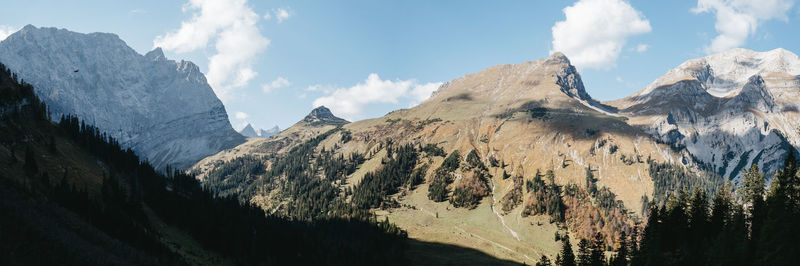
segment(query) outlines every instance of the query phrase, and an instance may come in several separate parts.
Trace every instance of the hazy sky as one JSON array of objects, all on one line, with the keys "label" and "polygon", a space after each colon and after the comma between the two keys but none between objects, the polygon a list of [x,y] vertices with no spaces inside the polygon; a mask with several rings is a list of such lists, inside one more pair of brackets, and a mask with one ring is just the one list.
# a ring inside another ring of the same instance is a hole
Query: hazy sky
[{"label": "hazy sky", "polygon": [[248,121],[257,128],[288,127],[303,117],[316,105],[325,104],[336,114],[350,120],[378,117],[392,110],[409,107],[423,100],[442,83],[498,64],[515,63],[540,59],[557,50],[565,53],[579,69],[588,92],[600,101],[620,98],[635,92],[683,61],[734,47],[742,47],[760,51],[781,47],[800,53],[800,39],[797,28],[800,10],[794,0],[699,0],[692,1],[604,0],[554,1],[252,1],[242,0],[49,1],[37,0],[13,1],[1,0],[4,11],[0,17],[0,39],[27,24],[43,27],[58,27],[80,32],[114,32],[141,54],[159,46],[164,47],[168,59],[188,59],[199,65],[226,106],[234,128],[239,129]]}]

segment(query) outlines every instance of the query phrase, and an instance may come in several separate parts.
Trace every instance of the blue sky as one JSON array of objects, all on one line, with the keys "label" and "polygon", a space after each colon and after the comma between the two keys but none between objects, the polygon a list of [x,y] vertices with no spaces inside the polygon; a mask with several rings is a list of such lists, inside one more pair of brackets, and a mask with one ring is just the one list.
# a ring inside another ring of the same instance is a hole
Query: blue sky
[{"label": "blue sky", "polygon": [[[217,0],[79,1],[4,1],[5,11],[0,19],[0,35],[26,25],[66,28],[78,32],[111,32],[117,34],[139,53],[146,53],[157,43],[164,47],[168,58],[191,60],[200,66],[225,104],[234,127],[239,129],[248,121],[258,128],[277,126],[285,128],[302,118],[317,104],[326,104],[336,114],[352,120],[379,117],[392,110],[408,107],[420,101],[439,84],[494,65],[535,60],[545,57],[556,48],[562,48],[579,68],[588,92],[597,99],[606,100],[624,97],[638,90],[685,60],[703,56],[721,49],[739,47],[762,51],[780,47],[800,53],[800,38],[794,29],[800,16],[800,10],[794,0],[706,0],[684,1],[604,0],[557,1],[275,1]],[[618,48],[603,50],[604,44]],[[560,22],[565,22],[557,31],[554,26]],[[564,14],[568,6],[572,16]]]}]

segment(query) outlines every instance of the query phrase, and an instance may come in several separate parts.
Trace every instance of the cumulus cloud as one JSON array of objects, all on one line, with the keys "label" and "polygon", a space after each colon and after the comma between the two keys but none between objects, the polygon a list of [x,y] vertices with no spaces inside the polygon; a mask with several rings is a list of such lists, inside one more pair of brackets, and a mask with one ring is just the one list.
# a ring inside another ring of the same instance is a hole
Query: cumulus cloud
[{"label": "cumulus cloud", "polygon": [[364,110],[367,105],[377,103],[398,104],[400,99],[409,99],[416,104],[423,101],[429,97],[442,83],[433,83],[419,84],[414,80],[382,80],[377,74],[371,73],[364,82],[348,88],[341,88],[333,90],[329,95],[314,99],[313,106],[316,107],[324,105],[329,108],[338,115],[351,121],[363,115]]},{"label": "cumulus cloud", "polygon": [[262,90],[264,93],[268,93],[276,89],[288,86],[292,85],[291,84],[286,78],[282,77],[279,77],[269,83],[264,84],[261,86]]},{"label": "cumulus cloud", "polygon": [[183,12],[192,12],[193,16],[189,20],[182,22],[180,29],[156,37],[154,41],[154,47],[161,47],[166,50],[183,53],[205,48],[213,41],[216,52],[209,58],[207,78],[210,84],[220,98],[224,100],[229,97],[233,90],[247,85],[258,73],[252,69],[253,58],[266,49],[270,41],[261,34],[256,25],[260,18],[247,4],[247,0],[191,0],[183,6]]},{"label": "cumulus cloud", "polygon": [[552,28],[553,39],[552,43],[553,49],[551,53],[559,51],[568,56],[573,64],[582,68],[610,69],[615,66],[618,57],[628,38],[632,36],[650,32],[651,28],[649,21],[638,11],[625,1],[621,0],[579,0],[574,4],[563,9],[566,20],[557,22]]},{"label": "cumulus cloud", "polygon": [[4,25],[0,25],[0,41],[4,40],[6,38],[10,35],[18,31],[19,29],[20,28]]},{"label": "cumulus cloud", "polygon": [[278,21],[276,22],[281,23],[285,20],[289,19],[291,16],[290,12],[287,9],[283,8],[276,8],[278,9],[274,9],[270,12],[272,13],[268,12],[267,13],[263,15],[264,19],[269,20],[274,17]]},{"label": "cumulus cloud", "polygon": [[754,34],[761,23],[768,20],[775,19],[788,20],[787,13],[794,4],[794,0],[698,0],[697,7],[690,10],[695,14],[706,13],[714,13],[716,17],[715,29],[719,33],[705,49],[709,53],[717,52],[741,46],[747,41],[747,38]]}]

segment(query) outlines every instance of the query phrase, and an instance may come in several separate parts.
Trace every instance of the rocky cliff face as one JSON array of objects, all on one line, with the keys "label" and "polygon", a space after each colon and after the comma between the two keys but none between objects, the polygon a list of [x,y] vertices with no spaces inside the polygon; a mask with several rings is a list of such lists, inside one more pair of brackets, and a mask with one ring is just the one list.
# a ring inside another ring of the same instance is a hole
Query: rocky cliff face
[{"label": "rocky cliff face", "polygon": [[741,179],[741,170],[755,163],[767,172],[768,179],[781,165],[788,152],[800,147],[800,138],[797,125],[800,119],[797,112],[800,101],[800,87],[798,83],[800,72],[800,59],[794,54],[781,48],[766,52],[756,52],[744,49],[734,49],[685,62],[634,95],[608,103],[620,109],[620,113],[632,119],[629,123],[642,127],[654,137],[677,148],[685,148],[684,154],[696,159],[699,166],[735,181]]},{"label": "rocky cliff face", "polygon": [[51,109],[53,119],[57,119],[63,114],[73,114],[107,132],[159,168],[169,165],[185,169],[206,156],[242,143],[244,138],[235,132],[229,123],[225,108],[216,96],[197,66],[187,61],[178,62],[166,59],[160,48],[143,55],[138,54],[116,35],[104,33],[83,34],[55,28],[39,28],[29,25],[0,42],[0,60],[27,82],[33,84],[39,96]]}]

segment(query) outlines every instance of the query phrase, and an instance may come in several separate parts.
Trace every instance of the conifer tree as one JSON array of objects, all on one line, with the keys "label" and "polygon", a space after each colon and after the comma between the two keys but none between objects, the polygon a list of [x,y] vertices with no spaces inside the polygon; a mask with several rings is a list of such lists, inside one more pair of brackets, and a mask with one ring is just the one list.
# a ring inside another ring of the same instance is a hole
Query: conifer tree
[{"label": "conifer tree", "polygon": [[556,265],[563,266],[576,266],[575,256],[573,252],[572,247],[570,243],[570,239],[567,233],[563,238],[561,251],[557,257],[556,261]]},{"label": "conifer tree", "polygon": [[601,232],[597,232],[595,235],[591,244],[590,255],[590,266],[603,266],[605,263],[605,258],[604,254],[606,245],[604,236]]},{"label": "conifer tree", "polygon": [[578,246],[577,263],[578,266],[591,266],[592,264],[592,244],[588,241],[585,239],[581,239],[579,242]]},{"label": "conifer tree", "polygon": [[627,237],[624,231],[622,231],[617,241],[619,245],[615,251],[616,253],[612,258],[609,264],[613,266],[624,266],[628,265],[628,254],[629,256],[628,247],[628,242]]},{"label": "conifer tree", "polygon": [[542,255],[538,262],[537,261],[536,266],[551,266],[552,264],[548,257],[544,255]]}]

